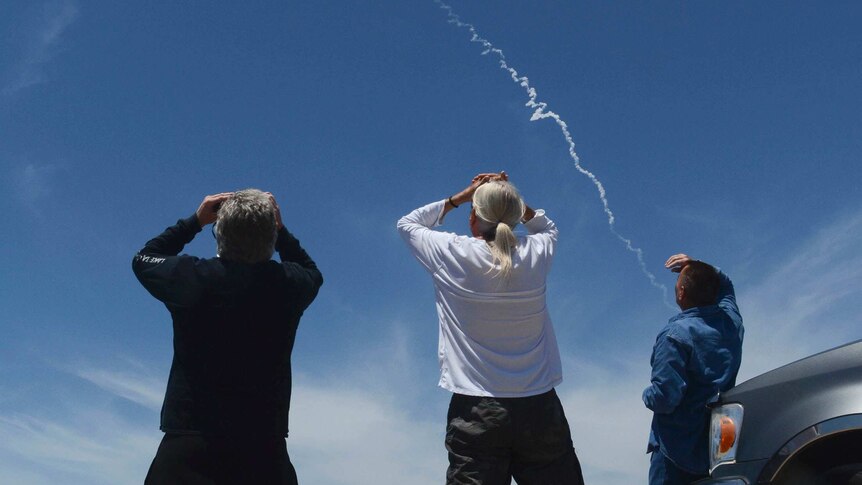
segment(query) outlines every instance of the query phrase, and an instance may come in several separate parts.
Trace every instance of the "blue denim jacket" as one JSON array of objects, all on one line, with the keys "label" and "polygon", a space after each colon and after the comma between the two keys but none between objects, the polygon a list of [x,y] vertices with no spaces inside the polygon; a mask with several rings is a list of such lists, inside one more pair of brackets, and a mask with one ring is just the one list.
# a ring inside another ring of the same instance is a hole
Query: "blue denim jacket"
[{"label": "blue denim jacket", "polygon": [[654,412],[649,441],[648,452],[658,450],[680,468],[690,473],[707,474],[709,464],[708,449],[710,411],[706,406],[717,400],[718,394],[734,387],[740,364],[744,330],[732,283],[727,276],[720,272],[721,287],[717,303],[709,306],[690,308],[671,318],[657,337],[651,360],[652,370],[651,385],[645,389],[642,396],[646,407]]}]

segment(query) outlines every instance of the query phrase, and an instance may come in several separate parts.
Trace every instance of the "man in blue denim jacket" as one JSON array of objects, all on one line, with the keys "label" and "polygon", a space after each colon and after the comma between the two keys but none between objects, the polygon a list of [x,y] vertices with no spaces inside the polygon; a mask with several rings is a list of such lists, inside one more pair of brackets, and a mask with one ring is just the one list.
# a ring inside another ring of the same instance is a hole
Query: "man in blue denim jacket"
[{"label": "man in blue denim jacket", "polygon": [[654,413],[647,452],[652,452],[649,479],[649,485],[683,485],[707,476],[709,463],[708,448],[710,412],[706,405],[717,400],[718,394],[734,386],[741,360],[742,343],[744,331],[731,280],[714,267],[683,254],[677,254],[668,259],[664,266],[679,274],[675,289],[676,301],[682,311],[671,319],[658,335],[651,359],[652,370],[651,385],[643,391],[643,402]]}]

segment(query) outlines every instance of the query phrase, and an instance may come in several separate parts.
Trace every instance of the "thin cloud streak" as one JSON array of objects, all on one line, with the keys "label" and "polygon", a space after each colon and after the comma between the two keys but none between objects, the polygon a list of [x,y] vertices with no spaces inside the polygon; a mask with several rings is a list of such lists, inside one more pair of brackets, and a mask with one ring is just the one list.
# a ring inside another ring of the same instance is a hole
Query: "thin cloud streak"
[{"label": "thin cloud streak", "polygon": [[[862,243],[862,209],[828,225],[800,245],[789,259],[766,274],[759,283],[743,294],[741,305],[746,328],[746,338],[740,377],[747,378],[819,351],[862,338],[854,319],[860,308],[859,300],[862,295],[862,254],[858,251]],[[828,332],[820,331],[828,327]]]},{"label": "thin cloud streak", "polygon": [[13,67],[8,80],[2,88],[2,93],[6,96],[12,96],[25,89],[45,81],[44,66],[56,55],[61,36],[67,29],[79,17],[79,11],[76,5],[67,1],[46,3],[44,7],[45,13],[38,27],[24,53],[23,59]]},{"label": "thin cloud streak", "polygon": [[16,464],[13,466],[6,466],[0,476],[12,483],[15,477],[28,477],[28,483],[55,483],[60,476],[65,484],[106,484],[141,483],[158,443],[158,433],[132,424],[116,415],[108,413],[94,413],[85,409],[77,409],[68,418],[61,421],[24,414],[0,415],[0,451],[5,456],[0,456],[0,461]]},{"label": "thin cloud streak", "polygon": [[[371,360],[369,366],[356,368],[333,380],[296,376],[293,393],[289,447],[300,476],[311,482],[326,485],[388,484],[438,484],[445,472],[446,458],[442,436],[445,417],[436,413],[427,420],[415,416],[415,410],[421,407],[417,397],[431,384],[410,379],[411,370],[399,363],[410,359],[410,339],[404,333],[395,333],[389,342],[382,343],[375,355],[387,355],[386,359]],[[98,367],[93,365],[61,366],[61,377],[84,379],[106,392],[96,392],[73,384],[76,394],[61,396],[67,412],[50,418],[33,412],[0,413],[0,464],[12,464],[0,472],[0,478],[11,483],[55,483],[60,476],[68,484],[129,484],[142,482],[162,435],[158,430],[158,407],[163,396],[164,381],[154,377],[157,373],[144,365],[132,363],[135,369]],[[115,405],[117,397],[143,405],[145,412],[138,411],[134,422]],[[378,463],[388,471],[382,476],[378,467],[368,467],[367,463]],[[390,374],[381,374],[386,369],[398,369]]]},{"label": "thin cloud streak", "polygon": [[164,395],[165,385],[164,379],[148,375],[94,368],[83,368],[74,372],[77,376],[86,380],[112,394],[136,403],[153,410],[160,410]]}]

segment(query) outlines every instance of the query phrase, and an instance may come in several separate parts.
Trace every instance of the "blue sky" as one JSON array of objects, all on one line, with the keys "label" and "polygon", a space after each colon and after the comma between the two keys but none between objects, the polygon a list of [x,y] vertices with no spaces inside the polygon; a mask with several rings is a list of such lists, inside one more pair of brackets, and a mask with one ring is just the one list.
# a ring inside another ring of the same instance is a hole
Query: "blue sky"
[{"label": "blue sky", "polygon": [[[274,192],[288,225],[318,262],[327,282],[302,321],[294,354],[295,381],[288,446],[303,484],[440,484],[446,459],[442,441],[448,394],[437,388],[436,324],[431,283],[394,232],[396,219],[419,205],[453,195],[478,172],[506,170],[532,206],[545,208],[562,233],[547,296],[564,360],[565,382],[559,387],[588,483],[618,485],[642,482],[648,465],[645,450],[650,415],[640,401],[654,335],[673,312],[610,228],[594,183],[576,170],[561,131],[553,120],[530,121],[527,93],[487,54],[433,2],[157,2],[153,4],[60,0],[6,2],[0,16],[0,247],[0,332],[0,483],[141,483],[160,438],[157,416],[172,355],[168,312],[139,287],[130,270],[131,257],[150,237],[195,210],[203,195],[253,186]],[[668,255],[682,251],[722,267],[734,280],[747,328],[741,379],[811,353],[859,338],[862,221],[859,156],[862,146],[862,6],[857,2],[660,2],[452,2],[451,7],[497,48],[568,126],[582,164],[604,184],[617,231],[642,250],[646,269],[668,288],[675,278],[661,267]],[[214,254],[213,238],[205,231],[186,250],[201,256]],[[466,210],[449,214],[445,230],[466,232]]]}]

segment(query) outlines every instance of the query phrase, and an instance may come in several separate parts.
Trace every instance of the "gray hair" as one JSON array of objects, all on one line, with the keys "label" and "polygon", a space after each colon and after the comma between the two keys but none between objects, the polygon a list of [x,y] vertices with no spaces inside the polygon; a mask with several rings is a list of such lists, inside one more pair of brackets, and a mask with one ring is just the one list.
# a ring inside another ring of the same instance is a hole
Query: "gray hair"
[{"label": "gray hair", "polygon": [[478,219],[478,229],[488,243],[494,260],[499,266],[498,276],[508,281],[512,270],[512,253],[516,246],[517,242],[513,229],[521,220],[525,211],[525,205],[517,189],[511,183],[504,181],[492,181],[479,186],[473,196],[473,208]]},{"label": "gray hair", "polygon": [[272,256],[277,235],[276,211],[269,195],[257,189],[246,189],[234,193],[220,205],[214,231],[217,242],[219,256],[228,260],[249,263],[254,263],[269,260]]}]

